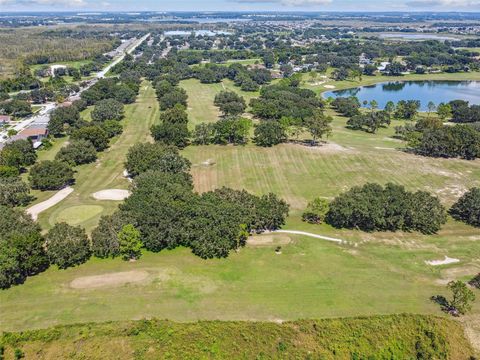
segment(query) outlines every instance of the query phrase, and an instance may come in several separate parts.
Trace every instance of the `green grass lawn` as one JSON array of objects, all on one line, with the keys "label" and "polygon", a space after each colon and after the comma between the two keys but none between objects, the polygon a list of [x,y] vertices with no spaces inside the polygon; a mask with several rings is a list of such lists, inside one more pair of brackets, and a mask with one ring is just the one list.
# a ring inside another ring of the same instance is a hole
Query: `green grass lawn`
[{"label": "green grass lawn", "polygon": [[[420,261],[429,255],[424,250],[415,252],[378,245],[373,253],[369,247],[342,246],[304,237],[276,236],[273,245],[247,247],[225,259],[203,261],[184,248],[157,254],[147,253],[138,261],[133,263],[120,260],[92,260],[78,267],[62,271],[52,268],[43,274],[28,279],[27,283],[0,293],[0,330],[11,330],[43,327],[69,323],[131,319],[154,317],[185,321],[201,319],[244,320],[265,320],[332,317],[406,312],[423,313],[436,313],[438,308],[427,299],[442,290],[435,284],[436,274]],[[141,281],[114,286],[77,289],[70,287],[72,281],[81,277],[127,271],[147,272],[148,276]],[[274,250],[277,244],[282,244],[282,255],[277,255]]]},{"label": "green grass lawn", "polygon": [[[122,122],[124,126],[124,131],[122,135],[112,141],[111,146],[104,152],[99,154],[99,158],[96,163],[80,166],[76,168],[74,191],[69,197],[56,206],[40,214],[39,221],[43,228],[47,229],[53,226],[56,222],[65,221],[73,225],[82,225],[89,231],[96,226],[101,215],[108,214],[114,211],[119,203],[114,201],[99,201],[92,198],[92,194],[101,190],[117,188],[128,189],[129,183],[123,176],[125,156],[129,148],[135,144],[150,139],[149,130],[151,125],[158,120],[158,105],[154,91],[150,84],[146,82],[142,84],[139,97],[136,103],[125,106],[125,118]],[[52,156],[59,149],[53,149],[44,152],[44,157]],[[86,111],[88,117],[89,110]]]},{"label": "green grass lawn", "polygon": [[219,110],[214,104],[214,98],[220,91],[227,90],[233,91],[244,97],[248,105],[250,99],[260,96],[258,92],[247,92],[243,91],[238,87],[234,85],[233,81],[226,79],[221,83],[209,84],[202,84],[196,79],[189,79],[187,80],[181,81],[180,86],[186,90],[188,95],[188,105],[189,125],[192,130],[197,124],[204,122],[213,122],[217,121],[220,114]]}]

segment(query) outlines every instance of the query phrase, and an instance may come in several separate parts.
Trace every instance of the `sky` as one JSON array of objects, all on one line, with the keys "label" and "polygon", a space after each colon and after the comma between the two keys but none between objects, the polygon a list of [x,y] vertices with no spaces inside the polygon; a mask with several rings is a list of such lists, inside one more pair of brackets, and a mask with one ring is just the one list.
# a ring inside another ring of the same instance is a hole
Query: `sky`
[{"label": "sky", "polygon": [[0,0],[0,11],[86,11],[90,10],[101,11],[397,11],[480,11],[480,0]]}]

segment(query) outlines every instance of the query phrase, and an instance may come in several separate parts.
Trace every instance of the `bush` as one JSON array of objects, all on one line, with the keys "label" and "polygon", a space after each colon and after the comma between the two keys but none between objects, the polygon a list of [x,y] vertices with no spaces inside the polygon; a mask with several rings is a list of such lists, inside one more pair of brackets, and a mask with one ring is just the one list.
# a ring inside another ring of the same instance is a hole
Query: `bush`
[{"label": "bush", "polygon": [[0,165],[0,178],[7,178],[16,177],[20,175],[20,173],[19,169],[13,166],[10,166]]},{"label": "bush", "polygon": [[97,158],[97,153],[95,148],[91,142],[87,140],[80,139],[78,140],[74,140],[68,145],[60,149],[55,158],[56,160],[60,161],[65,162],[73,166],[95,162]]},{"label": "bush", "polygon": [[472,188],[467,192],[451,207],[450,212],[451,216],[457,220],[462,221],[468,224],[476,227],[480,227],[480,188]]},{"label": "bush", "polygon": [[80,227],[74,227],[64,223],[58,223],[47,233],[45,245],[47,255],[51,264],[57,265],[60,269],[64,269],[82,264],[90,258],[91,254],[89,241],[84,229]]},{"label": "bush", "polygon": [[381,185],[369,183],[361,187],[354,187],[347,192],[337,197],[331,202],[326,220],[329,225],[339,228],[359,229],[365,231],[417,231],[427,234],[436,233],[446,221],[446,211],[437,198],[425,192],[412,193],[405,191],[404,187],[388,183],[384,189]]},{"label": "bush", "polygon": [[315,198],[312,202],[308,203],[308,205],[305,211],[302,215],[302,220],[309,223],[314,224],[320,224],[324,222],[327,212],[328,214],[329,205],[327,200],[319,198]]}]

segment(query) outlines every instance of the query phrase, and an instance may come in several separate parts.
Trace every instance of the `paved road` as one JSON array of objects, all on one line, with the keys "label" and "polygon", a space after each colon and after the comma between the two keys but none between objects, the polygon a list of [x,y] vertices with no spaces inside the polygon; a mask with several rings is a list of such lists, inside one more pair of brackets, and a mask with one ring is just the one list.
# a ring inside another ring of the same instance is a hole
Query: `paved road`
[{"label": "paved road", "polygon": [[[99,79],[104,78],[107,73],[116,65],[125,59],[126,54],[130,54],[150,36],[150,33],[136,41],[123,52],[123,54],[115,59],[101,71],[95,75],[94,79],[90,80],[88,86],[81,89],[79,93],[73,95],[67,100],[74,101],[80,98],[80,94],[95,84]],[[42,109],[36,114],[21,121],[15,123],[14,129],[19,132],[27,128],[33,124],[48,124],[51,112],[59,105],[55,103],[48,103],[43,105]],[[2,131],[0,134],[0,149],[8,141],[7,137],[7,131]]]}]

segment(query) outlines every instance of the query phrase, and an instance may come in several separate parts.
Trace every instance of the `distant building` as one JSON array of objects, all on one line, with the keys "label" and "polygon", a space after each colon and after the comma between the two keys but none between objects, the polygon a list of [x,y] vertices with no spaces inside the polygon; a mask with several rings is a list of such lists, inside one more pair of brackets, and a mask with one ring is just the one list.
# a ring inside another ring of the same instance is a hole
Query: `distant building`
[{"label": "distant building", "polygon": [[379,67],[377,69],[380,71],[385,71],[387,66],[390,65],[390,62],[381,62]]},{"label": "distant building", "polygon": [[12,141],[29,139],[33,141],[33,146],[36,150],[38,148],[42,145],[42,140],[48,136],[47,124],[34,124],[23,130],[16,135],[11,138]]},{"label": "distant building", "polygon": [[61,69],[67,69],[67,66],[63,65],[62,65],[54,64],[56,65],[51,65],[49,68],[49,75],[54,77],[55,75],[56,70]]},{"label": "distant building", "polygon": [[57,106],[62,107],[68,107],[72,106],[73,102],[71,101],[66,101],[61,103]]},{"label": "distant building", "polygon": [[0,126],[3,126],[7,124],[11,121],[11,117],[8,115],[0,115]]}]

